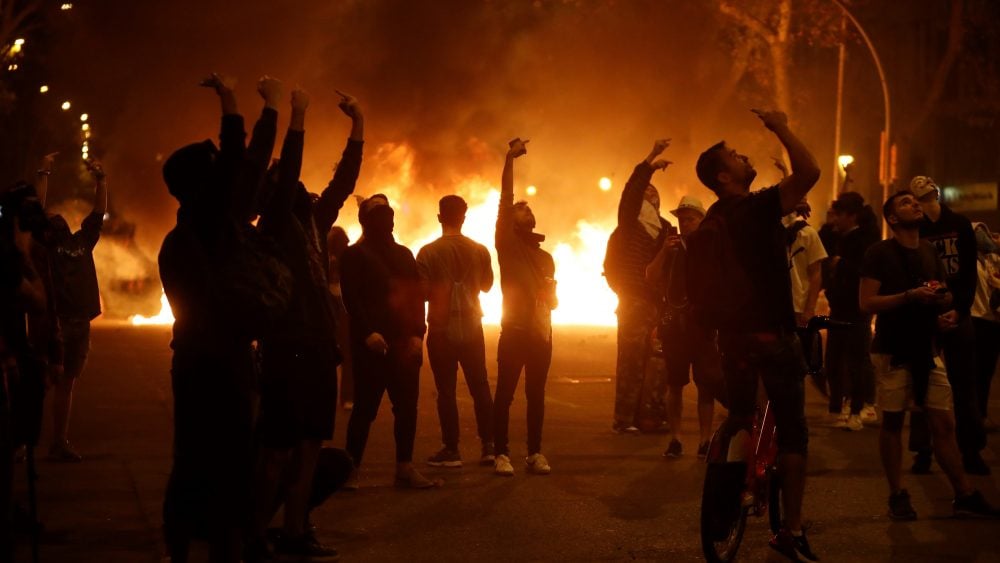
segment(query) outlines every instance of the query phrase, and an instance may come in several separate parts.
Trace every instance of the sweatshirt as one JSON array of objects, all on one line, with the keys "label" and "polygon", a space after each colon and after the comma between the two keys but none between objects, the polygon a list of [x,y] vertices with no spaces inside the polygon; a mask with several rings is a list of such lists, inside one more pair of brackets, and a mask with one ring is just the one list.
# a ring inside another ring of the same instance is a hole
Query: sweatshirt
[{"label": "sweatshirt", "polygon": [[931,221],[929,217],[925,218],[920,227],[920,237],[934,246],[945,268],[946,282],[954,297],[954,308],[963,318],[969,315],[975,296],[977,285],[977,247],[974,232],[970,221],[941,203],[941,212],[937,221]]}]

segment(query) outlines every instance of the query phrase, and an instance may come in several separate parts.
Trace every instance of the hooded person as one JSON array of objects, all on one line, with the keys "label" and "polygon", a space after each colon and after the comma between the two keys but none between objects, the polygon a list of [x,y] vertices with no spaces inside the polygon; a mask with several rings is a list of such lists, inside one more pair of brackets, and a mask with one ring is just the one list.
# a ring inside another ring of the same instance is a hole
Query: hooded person
[{"label": "hooded person", "polygon": [[428,480],[414,468],[412,463],[417,417],[417,405],[423,338],[425,331],[423,296],[415,260],[411,251],[396,242],[393,235],[394,212],[384,195],[378,194],[360,202],[359,218],[363,231],[363,238],[345,250],[341,258],[341,285],[344,302],[350,318],[350,334],[355,400],[347,430],[347,449],[356,466],[346,487],[359,487],[360,471],[371,425],[376,417],[383,395],[387,392],[393,407],[396,460],[395,485],[405,488],[423,489],[438,486],[441,482]]},{"label": "hooded person", "polygon": [[249,215],[260,180],[246,171],[263,170],[273,148],[276,113],[265,79],[260,82],[265,106],[247,151],[243,117],[236,113],[231,81],[215,75],[205,83],[215,89],[223,106],[219,148],[211,141],[189,144],[175,151],[163,165],[163,178],[170,194],[178,200],[177,223],[164,239],[157,259],[163,288],[174,315],[171,376],[174,406],[174,438],[173,463],[164,499],[164,530],[167,547],[174,560],[185,561],[192,538],[208,539],[214,560],[239,561],[244,527],[249,510],[256,389],[251,342],[262,335],[269,320],[287,305],[288,289],[275,291],[288,272],[251,245]]}]

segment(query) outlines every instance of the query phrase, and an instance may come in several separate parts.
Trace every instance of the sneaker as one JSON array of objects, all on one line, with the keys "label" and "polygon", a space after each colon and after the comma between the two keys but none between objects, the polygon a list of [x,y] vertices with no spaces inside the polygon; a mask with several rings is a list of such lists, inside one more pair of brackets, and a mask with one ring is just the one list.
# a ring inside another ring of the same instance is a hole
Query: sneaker
[{"label": "sneaker", "polygon": [[282,536],[276,543],[274,552],[277,558],[286,560],[331,561],[339,561],[339,555],[336,549],[325,546],[319,542],[313,534],[307,533],[298,538],[290,538]]},{"label": "sneaker", "polygon": [[507,477],[514,475],[514,469],[508,456],[503,454],[495,456],[494,469],[495,474]]},{"label": "sneaker", "polygon": [[913,508],[910,501],[910,497],[906,489],[901,489],[899,492],[890,494],[888,501],[889,510],[888,515],[891,520],[898,521],[911,521],[917,519],[917,514]]},{"label": "sneaker", "polygon": [[706,459],[709,447],[709,442],[707,441],[701,443],[698,448],[697,453],[697,457],[700,459]]},{"label": "sneaker", "polygon": [[535,474],[542,475],[547,475],[551,472],[551,468],[547,460],[543,454],[539,453],[536,453],[529,456],[525,459],[528,471]]},{"label": "sneaker", "polygon": [[496,458],[494,452],[494,444],[491,442],[487,442],[482,444],[482,452],[481,457],[479,463],[480,466],[490,466],[494,465]]},{"label": "sneaker", "polygon": [[856,414],[853,414],[848,417],[844,429],[848,431],[859,431],[863,430],[864,426],[860,415]]},{"label": "sneaker", "polygon": [[769,543],[770,547],[783,555],[793,561],[819,561],[819,559],[811,550],[804,531],[797,535],[793,535],[787,528],[782,528],[778,533],[773,536]]},{"label": "sneaker", "polygon": [[416,490],[439,488],[444,485],[444,481],[440,479],[429,479],[424,476],[415,469],[411,467],[407,472],[401,474],[399,473],[396,474],[394,483],[397,488],[416,489]]},{"label": "sneaker", "polygon": [[963,466],[966,473],[972,475],[987,476],[991,474],[991,470],[988,464],[984,461],[979,452],[971,452],[963,455]]},{"label": "sneaker", "polygon": [[350,474],[345,482],[342,487],[343,489],[351,491],[357,491],[360,487],[360,468],[356,467],[352,469]]},{"label": "sneaker", "polygon": [[989,504],[978,490],[974,490],[970,493],[960,497],[956,497],[953,503],[953,513],[956,518],[1000,518],[1000,511]]},{"label": "sneaker", "polygon": [[82,456],[72,448],[67,440],[61,440],[53,443],[49,449],[48,458],[49,460],[61,462],[71,462],[73,463],[82,461]]},{"label": "sneaker", "polygon": [[828,416],[828,422],[831,427],[836,428],[846,428],[849,417],[849,414],[837,413],[830,413]]},{"label": "sneaker", "polygon": [[879,423],[878,415],[874,405],[865,404],[860,414],[862,422],[867,425],[873,425]]},{"label": "sneaker", "polygon": [[911,473],[916,474],[931,474],[931,451],[918,451],[914,456],[911,468]]},{"label": "sneaker", "polygon": [[445,447],[440,450],[436,453],[428,458],[426,462],[429,466],[437,467],[462,468],[462,461],[458,451]]},{"label": "sneaker", "polygon": [[627,425],[623,424],[615,423],[612,428],[613,432],[620,435],[636,435],[640,434],[640,429],[633,425]]},{"label": "sneaker", "polygon": [[664,457],[673,458],[677,458],[681,457],[682,453],[682,445],[677,439],[672,439],[663,455]]}]

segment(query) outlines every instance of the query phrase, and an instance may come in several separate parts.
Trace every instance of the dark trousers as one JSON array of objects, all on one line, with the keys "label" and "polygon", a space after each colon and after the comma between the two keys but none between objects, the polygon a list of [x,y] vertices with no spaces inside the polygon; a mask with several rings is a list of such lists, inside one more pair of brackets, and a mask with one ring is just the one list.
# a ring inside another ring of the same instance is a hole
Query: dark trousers
[{"label": "dark trousers", "polygon": [[477,327],[466,332],[465,342],[457,343],[450,341],[446,333],[438,331],[428,332],[427,343],[428,357],[433,374],[437,391],[437,409],[442,431],[442,440],[445,447],[452,450],[457,450],[459,441],[459,424],[456,394],[458,366],[461,366],[466,382],[473,400],[479,438],[484,444],[491,443],[493,439],[492,425],[493,405],[486,368],[484,335],[481,324],[476,323]]},{"label": "dark trousers", "polygon": [[643,301],[629,299],[622,297],[618,308],[617,351],[614,414],[614,422],[617,426],[626,427],[635,425],[640,404],[646,367],[650,352],[650,344],[652,331],[657,322],[656,306]]},{"label": "dark trousers", "polygon": [[527,405],[528,455],[541,452],[542,429],[544,417],[545,387],[552,354],[552,342],[522,329],[503,328],[499,339],[498,350],[498,379],[494,403],[494,425],[495,451],[497,455],[509,455],[509,412],[522,370],[525,372],[525,390]]},{"label": "dark trousers", "polygon": [[843,399],[848,398],[850,402],[850,414],[859,414],[865,402],[874,403],[874,367],[871,362],[870,353],[872,338],[870,317],[862,317],[847,328],[840,328],[828,331],[826,358],[825,362],[830,393],[829,398],[829,413],[841,413]]},{"label": "dark trousers", "polygon": [[172,371],[172,386],[174,398],[174,441],[173,464],[164,497],[163,518],[166,541],[177,561],[184,561],[188,541],[193,538],[207,539],[212,545],[221,545],[240,535],[251,509],[251,482],[253,466],[253,416],[255,397],[253,389],[253,370],[248,348],[246,353],[229,359],[195,358],[180,358],[175,354]]},{"label": "dark trousers", "polygon": [[977,378],[977,397],[981,415],[986,419],[988,410],[988,404],[992,379],[995,373],[1000,352],[1000,323],[977,318],[972,319],[975,335]]},{"label": "dark trousers", "polygon": [[418,359],[405,357],[402,350],[404,342],[389,342],[389,352],[385,355],[374,353],[361,341],[355,339],[352,344],[355,403],[348,423],[346,448],[356,465],[360,466],[372,423],[376,418],[383,395],[388,392],[394,418],[394,435],[396,447],[396,462],[401,463],[412,461],[416,429],[420,363]]},{"label": "dark trousers", "polygon": [[[944,353],[944,358],[948,379],[952,389],[954,413],[956,422],[956,433],[959,449],[966,455],[976,453],[983,449],[987,442],[977,395],[977,379],[975,340],[973,325],[970,316],[960,321],[956,328],[942,335],[940,340]],[[931,437],[926,416],[923,412],[913,411],[911,415],[911,430],[908,448],[912,451],[931,451]]]}]

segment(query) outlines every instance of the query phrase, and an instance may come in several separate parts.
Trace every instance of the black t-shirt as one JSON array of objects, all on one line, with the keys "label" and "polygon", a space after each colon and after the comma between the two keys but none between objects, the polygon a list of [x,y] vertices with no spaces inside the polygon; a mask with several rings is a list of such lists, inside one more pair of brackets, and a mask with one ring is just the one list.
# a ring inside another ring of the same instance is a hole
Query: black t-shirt
[{"label": "black t-shirt", "polygon": [[100,296],[93,254],[93,250],[99,240],[103,222],[103,216],[95,212],[90,214],[83,220],[81,229],[59,244],[54,245],[50,250],[56,296],[57,313],[60,318],[67,318],[91,320],[101,314]]},{"label": "black t-shirt", "polygon": [[740,314],[734,325],[741,331],[756,332],[780,330],[794,330],[796,325],[791,290],[786,230],[783,224],[780,192],[776,185],[763,190],[736,198],[718,201],[719,210],[724,216],[734,251],[749,281],[752,298]]},{"label": "black t-shirt", "polygon": [[[866,253],[860,277],[878,280],[881,284],[877,295],[895,295],[920,286],[929,281],[945,281],[944,268],[933,246],[921,239],[918,249],[913,249],[902,246],[893,238],[873,244]],[[876,330],[872,347],[873,352],[890,354],[898,358],[908,357],[908,350],[932,338],[936,329],[936,317],[939,313],[936,306],[913,302],[891,310],[880,312],[876,320]]]},{"label": "black t-shirt", "polygon": [[863,316],[860,310],[859,301],[859,286],[862,266],[866,252],[879,238],[872,236],[870,232],[858,227],[846,233],[837,240],[835,254],[839,259],[832,273],[827,292],[827,296],[831,309],[831,314],[835,319],[849,321],[861,320]]}]

